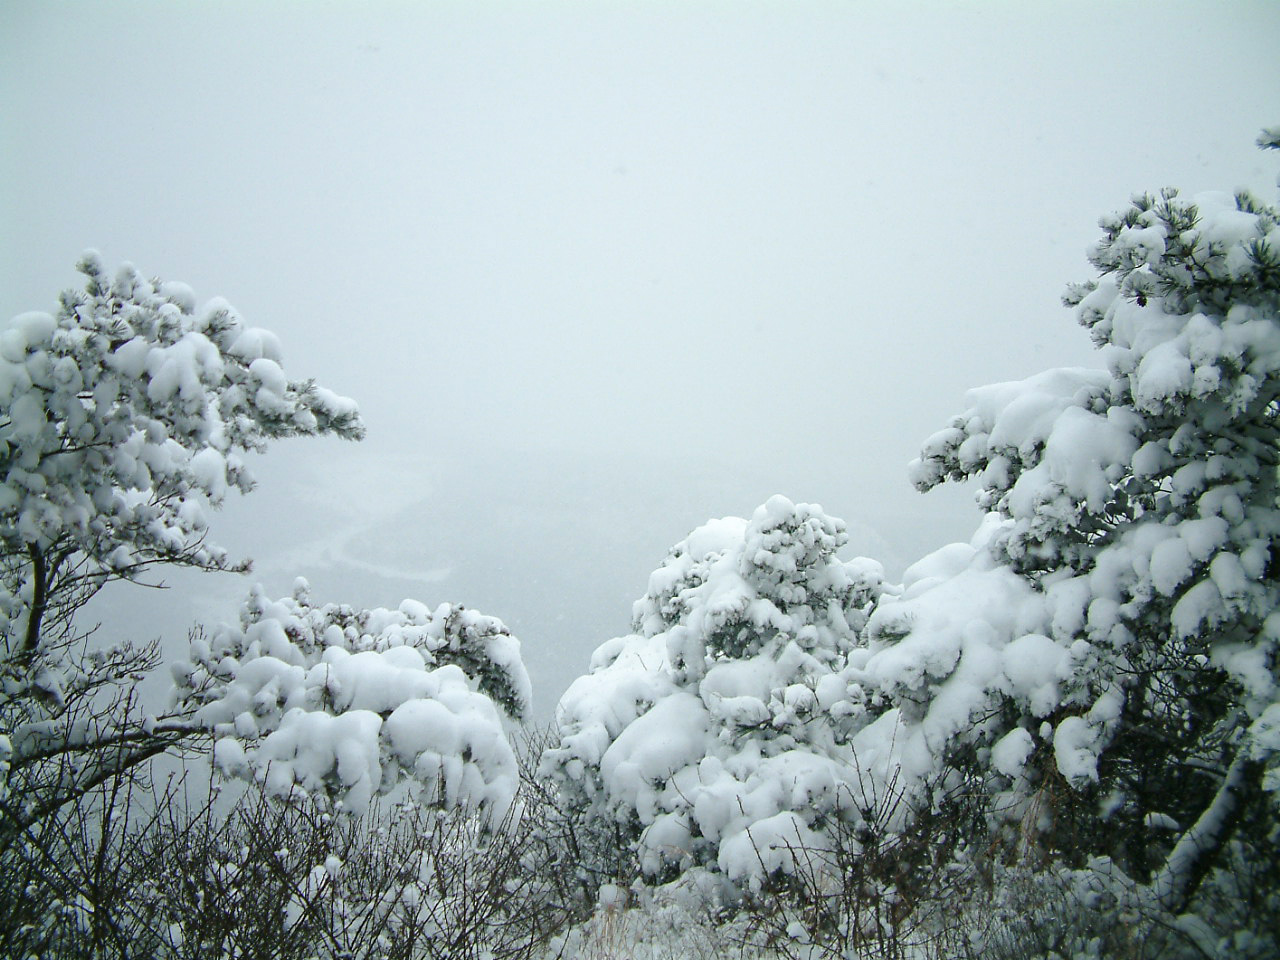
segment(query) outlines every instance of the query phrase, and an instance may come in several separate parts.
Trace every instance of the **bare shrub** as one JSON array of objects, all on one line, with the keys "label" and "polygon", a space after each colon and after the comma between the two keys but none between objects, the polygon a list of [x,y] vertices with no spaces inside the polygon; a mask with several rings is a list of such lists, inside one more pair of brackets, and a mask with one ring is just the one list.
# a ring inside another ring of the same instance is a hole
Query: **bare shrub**
[{"label": "bare shrub", "polygon": [[558,733],[552,728],[526,728],[517,750],[521,773],[521,792],[525,805],[525,816],[532,818],[531,840],[541,861],[540,874],[553,885],[558,906],[572,919],[582,921],[592,916],[602,886],[613,885],[629,888],[641,875],[632,840],[621,824],[602,821],[590,807],[578,805],[558,793],[553,779],[540,775],[539,765],[545,751],[558,744]]},{"label": "bare shrub", "polygon": [[545,859],[534,809],[518,806],[498,825],[467,811],[430,809],[409,801],[388,805],[361,818],[339,816],[312,804],[283,804],[255,790],[232,800],[176,782],[163,791],[146,791],[135,781],[92,795],[42,823],[3,853],[0,872],[0,955],[18,958],[171,958],[175,960],[329,958],[333,960],[426,960],[477,957],[520,960],[534,956],[567,918],[544,871]]}]

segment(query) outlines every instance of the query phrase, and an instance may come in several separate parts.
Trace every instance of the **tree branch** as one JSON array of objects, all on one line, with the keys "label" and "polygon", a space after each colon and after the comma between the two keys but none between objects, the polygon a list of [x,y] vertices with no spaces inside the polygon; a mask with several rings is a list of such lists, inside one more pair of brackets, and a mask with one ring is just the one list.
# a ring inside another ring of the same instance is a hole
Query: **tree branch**
[{"label": "tree branch", "polygon": [[33,599],[27,621],[27,628],[21,650],[26,655],[34,651],[39,641],[42,621],[48,600],[48,573],[44,553],[33,543],[27,543],[27,552],[32,564],[33,586]]},{"label": "tree branch", "polygon": [[1261,762],[1250,759],[1246,749],[1241,749],[1229,767],[1224,781],[1213,800],[1194,824],[1179,839],[1151,883],[1151,889],[1162,908],[1175,916],[1184,912],[1189,902],[1238,825],[1247,795],[1260,781],[1262,770]]}]

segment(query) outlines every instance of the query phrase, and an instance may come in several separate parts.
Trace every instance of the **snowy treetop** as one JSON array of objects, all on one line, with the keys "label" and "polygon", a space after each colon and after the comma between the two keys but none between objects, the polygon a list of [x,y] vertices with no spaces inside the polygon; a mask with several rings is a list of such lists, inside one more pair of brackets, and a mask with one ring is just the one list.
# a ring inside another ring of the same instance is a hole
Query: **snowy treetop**
[{"label": "snowy treetop", "polygon": [[360,609],[338,604],[314,605],[306,581],[299,581],[292,596],[272,601],[256,588],[243,605],[240,627],[223,627],[210,640],[193,643],[192,661],[175,669],[179,696],[198,707],[194,718],[218,737],[214,759],[226,774],[262,779],[271,792],[285,796],[326,796],[358,812],[375,793],[388,791],[405,776],[424,784],[430,802],[482,805],[501,818],[513,799],[517,774],[503,719],[523,719],[528,711],[530,686],[517,641],[499,620],[444,603],[433,610],[416,601],[406,601],[397,609]]},{"label": "snowy treetop", "polygon": [[[921,490],[951,479],[977,479],[980,506],[992,512],[970,549],[949,548],[920,566],[901,598],[885,598],[871,618],[861,679],[890,697],[895,707],[854,739],[863,758],[876,756],[925,783],[962,744],[989,751],[990,764],[1008,788],[1007,814],[1016,820],[1050,766],[1079,789],[1101,782],[1123,799],[1122,773],[1145,748],[1124,716],[1186,717],[1167,756],[1186,755],[1206,769],[1225,770],[1234,755],[1276,767],[1280,710],[1280,619],[1273,546],[1279,536],[1277,422],[1280,404],[1280,215],[1247,195],[1203,194],[1187,200],[1168,189],[1102,221],[1104,237],[1090,256],[1101,279],[1072,287],[1066,298],[1100,350],[1103,369],[1062,369],[969,392],[965,411],[926,442],[910,473]],[[1145,822],[1177,821],[1183,812],[1144,810]]]},{"label": "snowy treetop", "polygon": [[146,281],[127,263],[109,280],[96,255],[88,253],[78,266],[86,279],[85,289],[64,292],[57,314],[27,313],[15,317],[0,335],[0,533],[11,550],[44,549],[61,542],[88,557],[106,573],[124,575],[156,560],[223,569],[228,563],[225,552],[207,540],[208,508],[220,505],[229,489],[249,490],[253,482],[239,454],[284,436],[329,433],[357,440],[364,431],[355,403],[309,381],[289,381],[282,370],[278,342],[268,333],[247,327],[231,307],[215,299],[197,314],[190,289],[181,284]]},{"label": "snowy treetop", "polygon": [[864,558],[843,562],[835,554],[848,541],[844,525],[818,507],[774,496],[748,519],[728,518],[708,522],[677,544],[650,578],[648,593],[635,604],[635,634],[606,642],[594,654],[590,674],[576,680],[559,703],[560,744],[544,754],[543,767],[575,801],[634,832],[643,868],[655,874],[692,862],[713,865],[732,881],[744,884],[787,865],[803,846],[821,843],[818,831],[830,816],[853,816],[854,775],[845,744],[858,710],[842,672],[872,603],[886,589],[880,564]]}]

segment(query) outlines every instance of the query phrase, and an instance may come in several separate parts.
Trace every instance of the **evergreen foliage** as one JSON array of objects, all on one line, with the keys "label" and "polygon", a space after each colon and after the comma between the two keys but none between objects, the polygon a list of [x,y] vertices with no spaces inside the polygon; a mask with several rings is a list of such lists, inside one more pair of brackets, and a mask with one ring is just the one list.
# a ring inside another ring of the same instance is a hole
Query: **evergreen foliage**
[{"label": "evergreen foliage", "polygon": [[[1242,897],[1263,902],[1273,918],[1280,904],[1275,878],[1241,872],[1242,862],[1277,862],[1275,824],[1280,750],[1279,576],[1274,561],[1280,528],[1276,419],[1280,406],[1280,213],[1249,195],[1208,194],[1189,199],[1167,189],[1101,221],[1103,237],[1090,256],[1100,278],[1071,288],[1066,297],[1102,354],[1103,370],[1059,370],[970,392],[968,410],[928,441],[912,472],[921,490],[951,479],[976,479],[989,517],[972,550],[940,577],[879,608],[869,625],[868,672],[894,700],[901,733],[897,762],[982,779],[991,793],[991,815],[1010,847],[1080,868],[1105,862],[1143,890],[1151,909],[1179,918],[1246,876],[1258,885]],[[1220,935],[1251,918],[1241,911],[1202,918]],[[976,606],[957,603],[956,590],[988,598]]]}]

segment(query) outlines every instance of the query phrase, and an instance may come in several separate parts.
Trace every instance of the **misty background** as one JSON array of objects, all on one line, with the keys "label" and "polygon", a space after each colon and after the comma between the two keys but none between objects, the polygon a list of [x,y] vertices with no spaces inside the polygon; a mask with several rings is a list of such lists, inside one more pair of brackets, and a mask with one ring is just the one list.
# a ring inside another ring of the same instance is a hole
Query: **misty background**
[{"label": "misty background", "polygon": [[230,621],[253,580],[278,597],[305,575],[317,600],[393,606],[405,597],[462,603],[502,618],[522,640],[541,720],[601,641],[629,630],[630,608],[670,545],[709,517],[746,514],[776,491],[847,520],[853,554],[876,556],[894,576],[926,552],[970,534],[980,518],[964,488],[916,494],[904,475],[921,442],[960,410],[966,388],[1064,365],[1096,364],[1086,335],[1058,301],[1066,282],[1093,276],[1085,257],[1100,217],[1142,190],[1247,188],[1274,197],[1277,162],[1252,146],[1260,127],[1280,123],[1280,6],[1272,2],[943,3],[231,2],[0,2],[0,314],[53,309],[82,249],[194,287],[199,301],[224,295],[248,321],[280,335],[290,377],[309,377],[360,402],[367,441],[287,440],[255,462],[258,491],[230,502],[214,522],[214,539],[256,564],[250,577],[173,574],[167,592],[121,587],[95,603],[109,635],[162,636],[177,655],[191,624]]}]

